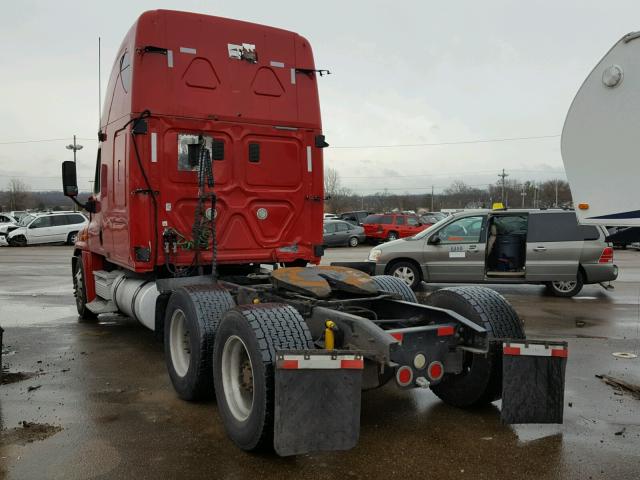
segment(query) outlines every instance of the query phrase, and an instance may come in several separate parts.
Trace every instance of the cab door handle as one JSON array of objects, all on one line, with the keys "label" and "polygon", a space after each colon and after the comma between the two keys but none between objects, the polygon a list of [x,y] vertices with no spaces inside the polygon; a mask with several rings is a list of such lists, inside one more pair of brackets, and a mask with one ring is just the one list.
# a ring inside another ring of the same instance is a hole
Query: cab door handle
[{"label": "cab door handle", "polygon": [[537,252],[543,252],[547,250],[546,247],[542,246],[537,246],[539,247],[535,247],[533,250]]},{"label": "cab door handle", "polygon": [[473,252],[478,252],[478,247],[475,245],[471,245],[469,246],[468,247],[468,251]]}]

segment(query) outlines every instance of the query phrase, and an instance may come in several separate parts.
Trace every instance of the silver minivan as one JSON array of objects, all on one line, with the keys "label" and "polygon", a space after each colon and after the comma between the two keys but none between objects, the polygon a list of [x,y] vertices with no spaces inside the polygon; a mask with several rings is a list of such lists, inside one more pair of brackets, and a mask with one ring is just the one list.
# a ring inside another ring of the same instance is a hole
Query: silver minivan
[{"label": "silver minivan", "polygon": [[574,211],[556,210],[475,210],[453,214],[414,236],[380,245],[370,251],[368,261],[374,263],[372,270],[376,273],[397,276],[414,289],[423,281],[430,283],[524,283],[545,284],[552,294],[564,297],[574,296],[582,289],[583,285],[611,281],[617,278],[618,270],[613,261],[613,247],[606,241],[607,232],[603,227],[579,225]]}]

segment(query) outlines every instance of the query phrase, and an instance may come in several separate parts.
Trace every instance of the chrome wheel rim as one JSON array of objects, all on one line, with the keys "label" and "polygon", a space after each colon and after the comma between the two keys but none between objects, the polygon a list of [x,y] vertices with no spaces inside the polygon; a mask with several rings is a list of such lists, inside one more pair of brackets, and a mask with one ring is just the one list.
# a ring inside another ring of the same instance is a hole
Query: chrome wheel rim
[{"label": "chrome wheel rim", "polygon": [[187,326],[186,317],[182,310],[176,309],[173,313],[171,318],[170,335],[169,341],[172,364],[176,374],[180,377],[184,377],[187,373],[190,364],[191,352],[189,335],[189,331]]},{"label": "chrome wheel rim", "polygon": [[415,276],[413,270],[407,266],[403,266],[395,269],[393,273],[393,276],[400,279],[409,286],[411,286],[415,280]]},{"label": "chrome wheel rim", "polygon": [[352,237],[349,241],[349,245],[352,247],[354,247],[358,245],[358,239],[354,237]]},{"label": "chrome wheel rim", "polygon": [[251,360],[246,345],[240,337],[233,335],[227,339],[223,348],[221,363],[223,389],[226,401],[230,411],[234,418],[239,421],[245,421],[249,416],[252,410],[254,399],[254,387],[253,370]]},{"label": "chrome wheel rim", "polygon": [[553,285],[556,290],[563,293],[567,293],[571,291],[576,287],[577,283],[576,281],[556,281],[552,282]]}]

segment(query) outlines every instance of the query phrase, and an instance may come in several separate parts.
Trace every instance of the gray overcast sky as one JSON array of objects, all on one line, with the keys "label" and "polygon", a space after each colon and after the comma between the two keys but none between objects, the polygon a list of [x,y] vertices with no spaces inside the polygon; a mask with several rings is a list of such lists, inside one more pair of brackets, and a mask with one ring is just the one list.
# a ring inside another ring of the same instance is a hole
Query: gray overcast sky
[{"label": "gray overcast sky", "polygon": [[[527,2],[511,1],[333,1],[312,2],[290,1],[96,1],[6,1],[0,20],[0,92],[0,142],[67,137],[67,141],[0,146],[0,190],[12,176],[24,179],[35,189],[59,188],[59,163],[71,155],[64,147],[74,133],[83,138],[95,139],[97,128],[97,36],[102,36],[103,89],[117,49],[126,31],[142,11],[159,8],[186,10],[261,23],[296,31],[309,39],[314,49],[317,68],[329,68],[333,74],[319,79],[324,131],[331,146],[352,146],[452,142],[480,139],[559,135],[570,101],[588,72],[621,35],[640,28],[640,3],[636,1],[609,2],[576,0]],[[388,189],[418,192],[459,179],[476,186],[496,181],[499,170],[504,167],[513,178],[544,180],[563,176],[558,137],[537,140],[425,147],[364,149],[326,148],[325,163],[339,171],[345,184],[359,193]],[[96,140],[82,140],[85,147],[78,156],[81,188],[88,189],[88,180],[93,174]]]}]

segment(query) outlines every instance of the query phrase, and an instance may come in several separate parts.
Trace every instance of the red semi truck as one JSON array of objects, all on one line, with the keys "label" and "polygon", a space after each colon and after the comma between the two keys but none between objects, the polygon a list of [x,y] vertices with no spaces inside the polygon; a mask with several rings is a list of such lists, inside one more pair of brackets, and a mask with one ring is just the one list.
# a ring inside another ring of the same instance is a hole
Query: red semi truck
[{"label": "red semi truck", "polygon": [[[359,437],[360,391],[394,381],[401,388],[428,388],[450,405],[466,407],[503,398],[502,418],[510,422],[561,422],[566,344],[526,341],[521,321],[508,303],[494,291],[478,287],[456,287],[435,292],[423,306],[400,280],[386,276],[372,277],[350,268],[317,266],[322,255],[323,169],[322,149],[328,146],[322,133],[317,82],[324,72],[316,69],[309,41],[294,33],[261,25],[190,13],[160,10],[143,13],[123,40],[111,73],[100,124],[93,196],[83,206],[91,215],[89,226],[79,234],[71,263],[78,314],[88,320],[100,314],[120,312],[138,320],[164,340],[166,364],[173,385],[181,399],[192,400],[216,395],[219,413],[230,438],[245,451],[274,446],[279,455],[352,448]],[[78,192],[74,162],[63,162],[63,191],[75,201]]]}]

